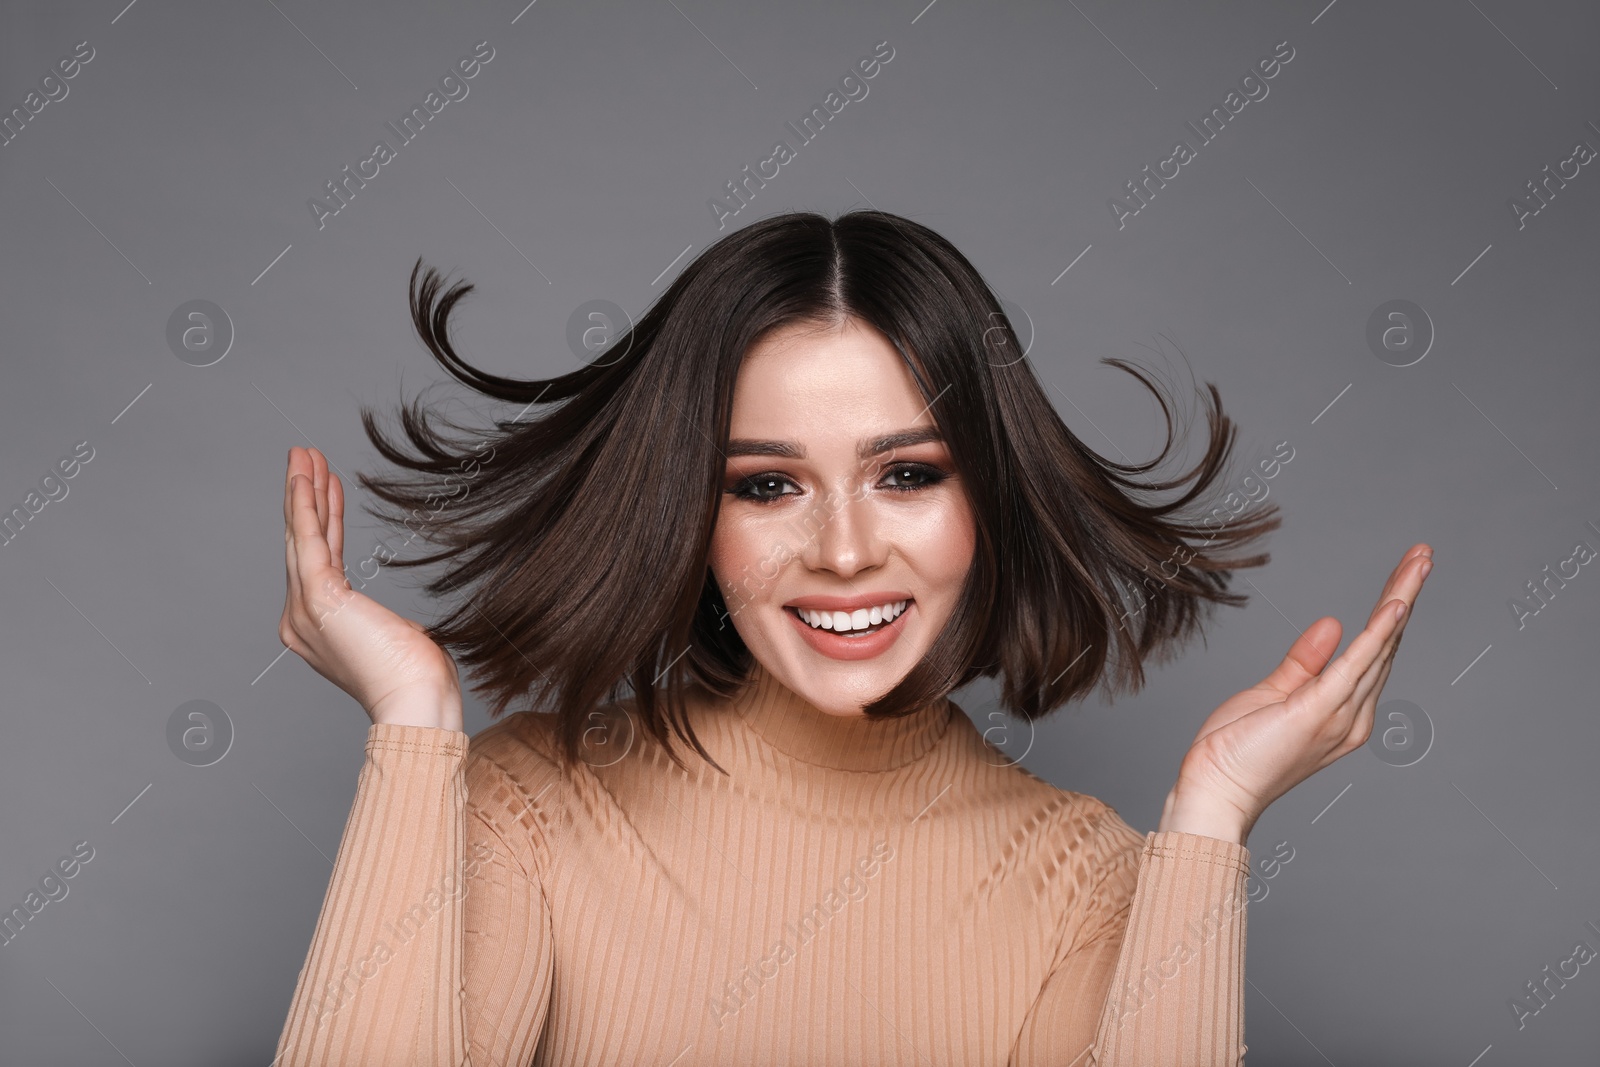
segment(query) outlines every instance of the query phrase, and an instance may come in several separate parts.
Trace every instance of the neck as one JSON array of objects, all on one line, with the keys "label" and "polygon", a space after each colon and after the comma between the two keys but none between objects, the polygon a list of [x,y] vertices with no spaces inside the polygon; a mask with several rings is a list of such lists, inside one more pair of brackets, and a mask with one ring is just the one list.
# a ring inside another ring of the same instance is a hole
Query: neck
[{"label": "neck", "polygon": [[788,687],[757,663],[749,683],[732,698],[731,705],[745,725],[773,749],[804,763],[852,771],[888,770],[916,761],[939,741],[950,721],[953,705],[942,698],[898,718],[869,718],[864,714],[834,715],[820,709]]}]

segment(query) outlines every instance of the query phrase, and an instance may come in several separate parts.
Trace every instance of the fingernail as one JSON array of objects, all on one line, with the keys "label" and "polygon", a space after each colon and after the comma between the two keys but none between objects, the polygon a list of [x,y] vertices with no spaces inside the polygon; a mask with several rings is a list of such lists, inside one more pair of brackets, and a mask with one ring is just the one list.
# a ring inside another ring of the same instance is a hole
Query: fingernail
[{"label": "fingernail", "polygon": [[1431,559],[1424,563],[1420,569],[1421,576],[1425,578],[1431,571],[1433,567]]}]

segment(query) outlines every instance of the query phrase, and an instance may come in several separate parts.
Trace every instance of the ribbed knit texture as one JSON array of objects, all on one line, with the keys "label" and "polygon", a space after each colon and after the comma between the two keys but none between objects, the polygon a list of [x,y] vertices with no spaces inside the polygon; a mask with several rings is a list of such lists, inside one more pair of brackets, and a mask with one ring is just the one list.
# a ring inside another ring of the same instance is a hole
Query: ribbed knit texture
[{"label": "ribbed knit texture", "polygon": [[1216,1067],[1242,1064],[1247,847],[1181,831],[1139,834],[1095,797],[1059,789],[1006,760],[949,701],[886,723],[799,710],[792,694],[761,671],[733,705],[695,701],[690,722],[727,777],[685,750],[686,775],[643,733],[625,705],[597,713],[585,762],[562,774],[548,715],[512,714],[470,740],[458,730],[372,725],[352,810],[279,1048],[275,1067],[624,1064],[1013,1065],[1017,1067]]}]

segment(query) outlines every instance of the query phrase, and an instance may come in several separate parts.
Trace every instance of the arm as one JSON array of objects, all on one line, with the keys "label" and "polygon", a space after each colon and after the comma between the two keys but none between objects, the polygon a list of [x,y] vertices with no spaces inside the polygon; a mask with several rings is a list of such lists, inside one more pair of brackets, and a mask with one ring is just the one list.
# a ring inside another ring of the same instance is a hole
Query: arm
[{"label": "arm", "polygon": [[1232,1067],[1242,1064],[1246,881],[1249,873],[1249,850],[1237,841],[1176,830],[1137,834],[1109,807],[1100,819],[1085,870],[1086,887],[1067,927],[1048,978],[1019,1035],[1011,1063],[1016,1067]]},{"label": "arm", "polygon": [[558,775],[506,729],[492,728],[473,739],[469,757],[456,665],[423,627],[351,588],[342,571],[344,489],[319,451],[293,448],[289,453],[284,499],[287,592],[279,638],[312,668],[357,700],[372,721],[357,793],[273,1066],[344,1064],[444,1067],[526,1062],[542,1028],[550,990],[553,949],[545,895],[550,818],[537,802]]},{"label": "arm", "polygon": [[552,974],[550,916],[538,877],[544,864],[543,834],[517,784],[491,760],[468,759],[468,739],[462,731],[377,723],[369,729],[366,759],[308,956],[299,978],[273,1067],[351,1064],[487,1065],[529,1062],[544,1021]]},{"label": "arm", "polygon": [[[1064,933],[1054,968],[1018,1039],[1013,1063],[1100,1066],[1237,1064],[1244,1051],[1242,993],[1249,830],[1271,802],[1313,774],[1365,744],[1410,610],[1432,565],[1432,548],[1421,542],[1409,549],[1389,578],[1364,629],[1336,660],[1342,627],[1334,616],[1321,617],[1303,631],[1275,670],[1260,682],[1225,701],[1203,723],[1181,765],[1158,831],[1144,841],[1112,813],[1103,818],[1103,837],[1115,850],[1090,869],[1106,871],[1089,893],[1088,913],[1077,928]],[[1084,1020],[1085,1005],[1104,1005],[1092,1029]]]}]

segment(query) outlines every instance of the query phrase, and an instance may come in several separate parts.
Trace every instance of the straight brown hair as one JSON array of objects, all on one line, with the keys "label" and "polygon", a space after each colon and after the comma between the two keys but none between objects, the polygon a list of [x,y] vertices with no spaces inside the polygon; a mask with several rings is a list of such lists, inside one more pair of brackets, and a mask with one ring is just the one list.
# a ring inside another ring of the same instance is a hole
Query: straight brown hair
[{"label": "straight brown hair", "polygon": [[[592,712],[631,691],[640,725],[682,767],[668,731],[716,766],[688,725],[684,694],[691,678],[725,698],[741,687],[752,664],[706,562],[721,495],[735,378],[744,355],[766,332],[794,323],[836,324],[853,315],[882,331],[905,358],[950,451],[975,514],[976,556],[952,616],[921,662],[864,713],[885,718],[909,713],[980,677],[1002,677],[1001,706],[1031,721],[1106,682],[1108,692],[1143,687],[1143,664],[1171,658],[1217,602],[1240,607],[1248,598],[1227,590],[1233,569],[1267,564],[1269,554],[1229,560],[1220,554],[1280,526],[1276,504],[1214,522],[1184,511],[1222,475],[1237,434],[1210,382],[1207,451],[1192,469],[1170,480],[1138,480],[1174,448],[1173,408],[1160,387],[1122,359],[1105,358],[1152,390],[1167,420],[1166,445],[1148,464],[1115,464],[1084,445],[1059,418],[1036,377],[998,300],[964,255],[937,232],[904,217],[862,209],[831,219],[808,211],[769,216],[721,238],[692,261],[643,315],[584,366],[549,379],[509,379],[471,367],[451,348],[449,316],[472,284],[450,286],[419,259],[410,273],[410,313],[421,340],[448,373],[475,392],[521,409],[487,429],[459,426],[416,401],[400,404],[400,426],[417,455],[390,443],[365,405],[362,425],[380,455],[410,474],[358,477],[364,488],[400,512],[367,506],[376,518],[410,528],[423,510],[437,513],[414,530],[440,548],[391,566],[449,565],[424,587],[431,596],[466,595],[426,631],[472,672],[494,718],[527,693],[532,707],[553,712],[564,759],[576,762]],[[1186,493],[1164,503],[1143,497],[1192,482]]]}]

